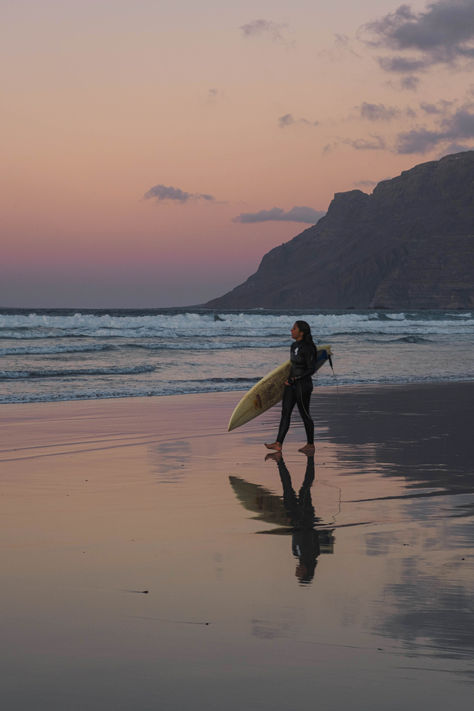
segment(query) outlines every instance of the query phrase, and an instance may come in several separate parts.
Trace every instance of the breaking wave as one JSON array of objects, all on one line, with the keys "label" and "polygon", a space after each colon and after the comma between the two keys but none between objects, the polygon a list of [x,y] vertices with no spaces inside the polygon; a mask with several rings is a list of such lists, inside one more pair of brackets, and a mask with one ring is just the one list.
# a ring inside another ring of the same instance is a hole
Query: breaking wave
[{"label": "breaking wave", "polygon": [[94,368],[64,369],[57,370],[51,369],[25,370],[0,370],[0,380],[19,380],[41,378],[61,378],[83,376],[108,375],[125,375],[145,373],[150,373],[157,369],[153,366],[141,365],[143,366],[123,367],[125,368],[112,366],[101,368]]}]

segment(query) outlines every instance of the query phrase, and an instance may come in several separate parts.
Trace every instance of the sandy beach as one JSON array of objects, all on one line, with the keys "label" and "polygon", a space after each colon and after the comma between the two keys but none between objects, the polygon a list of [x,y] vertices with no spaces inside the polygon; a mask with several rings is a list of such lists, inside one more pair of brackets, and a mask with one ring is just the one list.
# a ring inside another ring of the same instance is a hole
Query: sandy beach
[{"label": "sandy beach", "polygon": [[279,419],[278,406],[232,434],[225,431],[239,392],[109,400],[4,405],[0,416],[1,546],[3,581],[1,592],[2,708],[18,711],[188,710],[280,710],[322,707],[325,711],[417,709],[466,711],[472,707],[474,643],[472,631],[474,571],[473,381],[422,385],[316,388],[312,402],[317,444],[314,462],[296,451],[304,440],[302,424],[295,412],[281,463],[265,459],[264,441],[273,439]]}]

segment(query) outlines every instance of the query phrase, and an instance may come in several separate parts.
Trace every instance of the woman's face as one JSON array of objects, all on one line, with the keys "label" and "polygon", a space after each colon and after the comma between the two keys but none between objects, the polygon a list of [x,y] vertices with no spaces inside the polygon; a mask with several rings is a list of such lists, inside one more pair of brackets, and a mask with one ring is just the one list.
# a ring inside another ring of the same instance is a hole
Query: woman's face
[{"label": "woman's face", "polygon": [[294,340],[298,340],[303,336],[303,332],[299,329],[296,323],[295,322],[291,330],[291,335]]}]

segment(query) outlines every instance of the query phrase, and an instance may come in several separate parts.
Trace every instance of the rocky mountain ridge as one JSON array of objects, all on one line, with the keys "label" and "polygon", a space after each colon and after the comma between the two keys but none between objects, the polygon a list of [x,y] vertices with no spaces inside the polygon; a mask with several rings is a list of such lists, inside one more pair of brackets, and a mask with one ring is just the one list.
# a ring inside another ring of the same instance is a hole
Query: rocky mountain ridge
[{"label": "rocky mountain ridge", "polygon": [[370,195],[358,190],[336,193],[325,216],[288,242],[273,249],[264,256],[256,273],[228,293],[204,305],[210,308],[264,308],[277,309],[310,308],[335,309],[359,308],[450,309],[474,308],[474,151],[467,151],[418,165],[394,178],[380,182]]}]

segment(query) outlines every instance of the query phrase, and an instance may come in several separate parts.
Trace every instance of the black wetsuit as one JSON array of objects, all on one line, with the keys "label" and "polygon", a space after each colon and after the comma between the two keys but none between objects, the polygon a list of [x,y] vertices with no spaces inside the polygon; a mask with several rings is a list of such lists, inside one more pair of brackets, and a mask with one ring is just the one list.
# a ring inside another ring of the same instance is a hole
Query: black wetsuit
[{"label": "black wetsuit", "polygon": [[315,373],[317,355],[316,348],[310,343],[305,343],[301,341],[295,341],[291,346],[290,352],[291,368],[288,380],[289,385],[285,385],[282,404],[282,412],[277,441],[282,444],[289,428],[292,411],[296,403],[304,424],[308,443],[314,444],[314,424],[309,411],[311,395],[313,388],[311,376]]}]

